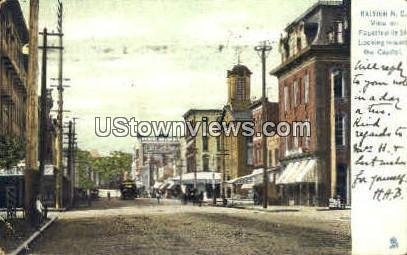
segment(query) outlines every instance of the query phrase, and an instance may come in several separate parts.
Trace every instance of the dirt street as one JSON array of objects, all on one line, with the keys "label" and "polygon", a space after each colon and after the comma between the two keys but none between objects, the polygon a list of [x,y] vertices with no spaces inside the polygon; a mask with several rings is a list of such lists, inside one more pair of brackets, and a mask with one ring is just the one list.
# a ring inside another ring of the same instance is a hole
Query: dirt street
[{"label": "dirt street", "polygon": [[133,201],[100,201],[96,203],[89,209],[66,212],[59,215],[60,219],[41,237],[30,252],[34,254],[235,254],[350,254],[351,246],[351,241],[349,233],[349,211],[321,211],[309,210],[294,212],[262,212],[240,209],[224,208],[205,206],[201,207],[188,205],[184,206],[175,201],[163,201],[159,206],[155,200],[142,199]]}]

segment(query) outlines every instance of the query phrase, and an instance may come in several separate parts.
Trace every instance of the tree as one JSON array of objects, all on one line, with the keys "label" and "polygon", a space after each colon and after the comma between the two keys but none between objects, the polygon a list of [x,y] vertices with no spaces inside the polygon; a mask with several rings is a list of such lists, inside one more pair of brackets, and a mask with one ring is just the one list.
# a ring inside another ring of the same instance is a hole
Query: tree
[{"label": "tree", "polygon": [[86,189],[94,188],[95,184],[91,179],[89,175],[89,171],[91,170],[94,163],[94,160],[91,155],[90,152],[78,149],[76,153],[76,158],[77,166],[76,170],[79,177],[79,187]]},{"label": "tree", "polygon": [[129,171],[131,167],[132,161],[132,156],[131,154],[119,151],[115,151],[106,156],[97,157],[97,158],[92,157],[91,153],[87,151],[82,150],[78,150],[77,155],[76,161],[78,162],[77,172],[79,175],[79,183],[80,187],[88,189],[89,188],[94,188],[96,184],[92,181],[88,172],[92,170],[99,174],[99,177],[103,186],[110,188],[118,188],[124,177],[124,173]]},{"label": "tree", "polygon": [[25,143],[23,139],[19,138],[12,137],[6,136],[2,135],[4,136],[0,136],[0,168],[5,168],[7,169],[17,165],[20,161],[24,159],[25,155]]}]

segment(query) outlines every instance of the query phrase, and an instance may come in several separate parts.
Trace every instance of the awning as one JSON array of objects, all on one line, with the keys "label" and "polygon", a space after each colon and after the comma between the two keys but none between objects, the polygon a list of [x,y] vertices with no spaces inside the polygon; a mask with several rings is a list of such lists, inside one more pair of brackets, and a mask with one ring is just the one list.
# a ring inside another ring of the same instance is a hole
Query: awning
[{"label": "awning", "polygon": [[[228,181],[229,184],[244,184],[251,183],[258,184],[263,183],[263,180],[264,168],[256,168],[258,169],[254,169],[251,174],[239,177]],[[277,169],[279,169],[279,167],[275,167],[273,168],[267,169],[267,172],[269,176],[269,180],[271,183],[274,179],[273,180],[273,175],[272,173]]]},{"label": "awning", "polygon": [[167,183],[164,183],[160,185],[159,189],[164,189],[171,184]]},{"label": "awning", "polygon": [[[215,184],[219,184],[221,181],[221,174],[218,172],[197,172],[196,175],[196,182],[199,184],[211,184],[215,181]],[[174,181],[179,182],[181,178],[183,184],[193,184],[195,181],[195,173],[191,172],[193,173],[187,173],[182,175],[182,178],[179,177],[181,176],[177,176],[172,178]]]},{"label": "awning", "polygon": [[170,184],[167,188],[168,189],[173,189],[176,185],[174,182]]},{"label": "awning", "polygon": [[242,185],[241,188],[242,189],[252,189],[254,185],[253,183],[246,183]]},{"label": "awning", "polygon": [[155,189],[159,189],[160,187],[163,183],[161,182],[155,182],[153,188]]},{"label": "awning", "polygon": [[145,186],[143,182],[141,181],[136,181],[136,183],[135,181],[136,185],[138,188],[143,187]]},{"label": "awning", "polygon": [[287,184],[308,183],[313,183],[317,181],[316,171],[317,169],[317,164],[316,159],[305,159],[292,162],[288,163],[282,172],[279,178],[277,179],[276,184]]}]

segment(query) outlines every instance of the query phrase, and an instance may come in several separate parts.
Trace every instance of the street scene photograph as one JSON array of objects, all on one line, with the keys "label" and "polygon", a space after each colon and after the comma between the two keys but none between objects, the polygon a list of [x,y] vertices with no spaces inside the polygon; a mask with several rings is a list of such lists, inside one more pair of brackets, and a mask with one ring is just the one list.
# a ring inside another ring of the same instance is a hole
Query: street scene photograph
[{"label": "street scene photograph", "polygon": [[[0,0],[0,254],[322,254],[352,254],[351,219],[352,180],[351,169],[351,94],[351,13],[351,0],[277,0]],[[398,246],[401,240],[390,236],[390,245]],[[385,199],[387,193],[375,192],[375,199]],[[353,150],[368,150],[361,145]],[[359,183],[368,182],[360,176]],[[397,200],[397,192],[390,195]]]}]

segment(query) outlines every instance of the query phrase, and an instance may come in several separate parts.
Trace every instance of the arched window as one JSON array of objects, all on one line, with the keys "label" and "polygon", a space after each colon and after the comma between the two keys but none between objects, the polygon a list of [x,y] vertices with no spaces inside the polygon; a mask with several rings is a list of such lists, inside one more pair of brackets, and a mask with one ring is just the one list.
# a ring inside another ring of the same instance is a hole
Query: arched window
[{"label": "arched window", "polygon": [[345,97],[345,91],[344,80],[343,71],[341,70],[336,70],[334,71],[333,71],[331,76],[333,84],[334,92],[334,97],[337,98],[341,98]]},{"label": "arched window", "polygon": [[209,137],[205,135],[205,136],[202,137],[203,145],[203,151],[208,151]]},{"label": "arched window", "polygon": [[245,96],[244,89],[245,91],[244,84],[244,78],[242,77],[238,77],[236,83],[237,81],[236,88],[236,99],[239,100],[244,100]]}]

